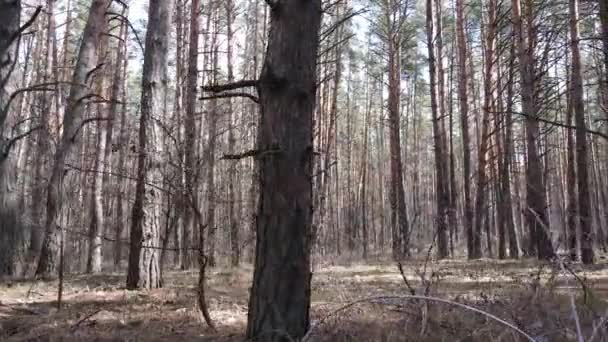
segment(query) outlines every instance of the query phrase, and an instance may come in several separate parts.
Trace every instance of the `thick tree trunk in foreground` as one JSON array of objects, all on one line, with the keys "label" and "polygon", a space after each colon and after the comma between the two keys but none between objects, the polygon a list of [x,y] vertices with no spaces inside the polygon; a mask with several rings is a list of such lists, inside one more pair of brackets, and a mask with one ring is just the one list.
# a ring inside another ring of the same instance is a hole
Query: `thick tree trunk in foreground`
[{"label": "thick tree trunk in foreground", "polygon": [[171,27],[171,17],[173,9],[173,0],[150,0],[144,59],[142,85],[141,111],[139,133],[138,169],[136,187],[135,201],[133,205],[130,244],[130,249],[127,280],[127,288],[131,289],[140,288],[161,288],[162,282],[160,266],[160,241],[162,194],[158,188],[162,183],[161,161],[162,155],[162,144],[159,138],[162,132],[154,118],[162,117],[167,89],[167,70],[168,44]]},{"label": "thick tree trunk in foreground", "polygon": [[7,275],[16,275],[21,271],[20,267],[22,263],[24,238],[23,230],[18,219],[18,195],[15,185],[16,178],[15,167],[11,162],[6,138],[2,135],[8,114],[9,86],[8,86],[14,63],[17,58],[17,42],[10,40],[18,33],[20,25],[21,1],[0,0],[0,276]]},{"label": "thick tree trunk in foreground", "polygon": [[588,156],[584,102],[583,95],[583,84],[581,58],[579,46],[579,0],[569,0],[570,24],[570,32],[572,60],[572,70],[570,87],[572,107],[575,116],[576,130],[576,159],[578,191],[578,215],[581,232],[581,261],[586,264],[592,264],[594,260],[591,208],[591,203],[589,191],[588,162]]},{"label": "thick tree trunk in foreground", "polygon": [[320,0],[285,0],[280,2],[273,2],[267,53],[258,87],[261,106],[261,118],[259,130],[260,172],[260,201],[258,209],[255,269],[248,316],[247,338],[258,341],[283,341],[298,340],[304,336],[309,327],[309,319],[311,284],[311,257],[312,193],[313,121],[316,87],[316,63],[319,40],[319,30],[322,13]]},{"label": "thick tree trunk in foreground", "polygon": [[84,31],[70,89],[70,94],[67,100],[67,106],[63,120],[63,133],[56,151],[50,179],[47,190],[47,209],[45,235],[36,274],[47,279],[55,276],[59,265],[60,243],[61,228],[59,224],[59,220],[63,210],[63,183],[65,175],[65,164],[80,135],[88,99],[91,95],[91,90],[87,85],[92,72],[97,66],[98,59],[97,50],[105,23],[105,13],[109,4],[110,0],[94,0],[89,11],[89,16]]},{"label": "thick tree trunk in foreground", "polygon": [[[608,103],[608,1],[603,0],[599,0],[601,26],[602,34],[601,38],[603,42],[603,49],[604,69],[605,73],[603,83],[603,89],[605,98],[605,102]],[[608,108],[605,108],[605,115],[608,116]]]}]

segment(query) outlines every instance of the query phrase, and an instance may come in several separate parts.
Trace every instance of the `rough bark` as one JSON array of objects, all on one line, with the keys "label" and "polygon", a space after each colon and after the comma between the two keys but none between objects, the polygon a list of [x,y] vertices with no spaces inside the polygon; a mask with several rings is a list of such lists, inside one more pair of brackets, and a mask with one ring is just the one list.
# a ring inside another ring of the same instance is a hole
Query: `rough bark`
[{"label": "rough bark", "polygon": [[[108,124],[104,121],[97,122],[97,141],[95,155],[95,162],[93,178],[93,188],[91,192],[91,210],[89,232],[89,246],[86,273],[100,273],[102,270],[103,254],[102,256],[103,238],[105,230],[105,219],[103,190],[106,165],[106,143],[108,138],[107,134],[109,129]],[[107,83],[107,74],[110,69],[103,65],[98,79],[96,92],[103,98],[108,98]],[[108,47],[108,36],[103,34],[100,42],[99,55],[101,58],[105,58]],[[97,112],[99,116],[107,117],[110,113],[108,103],[102,102],[97,104]],[[100,60],[100,63],[109,63],[108,57],[104,60]],[[102,30],[106,32],[107,26],[107,22],[106,24]]]},{"label": "rough bark", "polygon": [[503,218],[505,221],[506,229],[509,240],[509,257],[515,259],[519,258],[519,245],[513,215],[513,197],[511,191],[511,163],[513,152],[513,117],[511,114],[513,110],[513,103],[515,64],[515,47],[511,45],[510,51],[508,75],[507,94],[507,100],[505,126],[504,143],[504,149],[502,158],[501,181],[501,202],[503,206],[504,214]]},{"label": "rough bark", "polygon": [[[217,143],[217,128],[219,116],[218,99],[213,99],[210,103],[208,111],[207,126],[207,143],[205,156],[207,165],[205,183],[206,181],[206,219],[208,244],[207,255],[209,268],[217,266],[216,255],[216,238],[217,234],[216,213],[216,193],[215,168],[215,155]],[[210,65],[213,71],[211,81],[215,84],[218,79],[219,48],[218,43],[218,33],[219,19],[216,14],[214,25],[214,34],[210,46],[212,57]],[[212,15],[209,16],[211,21]]]},{"label": "rough bark", "polygon": [[47,208],[45,230],[45,235],[37,268],[36,275],[46,278],[51,278],[57,275],[60,248],[59,244],[62,227],[58,223],[63,210],[63,201],[62,196],[64,192],[65,164],[78,140],[83,122],[83,118],[87,102],[91,95],[91,90],[87,85],[91,72],[95,70],[98,60],[97,49],[105,23],[105,13],[110,0],[94,0],[91,5],[86,25],[84,31],[74,72],[66,109],[63,120],[63,132],[55,154],[50,178],[47,189]]},{"label": "rough bark", "polygon": [[398,261],[408,254],[409,250],[407,238],[408,236],[408,220],[405,202],[405,198],[403,178],[403,168],[401,142],[400,106],[401,82],[401,67],[400,63],[401,57],[400,53],[402,36],[400,30],[400,26],[401,19],[395,19],[396,14],[392,13],[394,4],[391,2],[388,7],[386,16],[389,20],[388,45],[388,105],[389,127],[390,162],[390,170],[391,184],[390,189],[391,215],[393,222],[391,222],[393,239],[393,258]]},{"label": "rough bark", "polygon": [[8,112],[7,108],[10,94],[9,84],[14,65],[17,59],[18,49],[18,42],[14,39],[21,39],[18,35],[20,25],[21,1],[1,0],[0,5],[0,276],[17,274],[21,271],[24,237],[22,228],[18,219],[18,196],[15,185],[16,178],[15,167],[12,162],[8,148],[8,141],[3,134]]},{"label": "rough bark", "polygon": [[436,220],[437,249],[439,258],[444,258],[449,256],[447,233],[447,212],[449,201],[449,194],[447,193],[445,172],[448,170],[444,168],[446,161],[444,150],[443,133],[440,122],[442,119],[439,112],[439,107],[437,91],[437,62],[435,56],[435,31],[433,21],[433,0],[426,0],[426,30],[428,50],[430,87],[431,105],[435,167],[436,205],[437,209]]},{"label": "rough bark", "polygon": [[158,187],[162,182],[163,178],[161,170],[162,144],[160,138],[161,131],[155,118],[161,117],[165,107],[165,97],[167,89],[167,69],[168,47],[171,25],[171,18],[173,10],[173,0],[150,0],[149,8],[148,25],[146,36],[142,83],[141,112],[139,125],[139,144],[135,200],[132,212],[129,261],[127,279],[127,288],[131,289],[140,288],[157,288],[162,286],[162,277],[160,267],[160,217],[162,202],[162,195]]},{"label": "rough bark", "polygon": [[181,258],[181,265],[182,269],[187,269],[191,267],[191,262],[190,253],[192,233],[194,229],[194,214],[192,211],[192,203],[197,203],[198,199],[196,190],[198,186],[196,178],[196,148],[197,144],[196,119],[196,104],[198,72],[199,42],[200,21],[199,14],[201,10],[200,0],[192,0],[190,14],[189,50],[188,59],[188,68],[186,78],[185,110],[184,129],[184,159],[185,163],[184,170],[184,196],[183,200],[186,204],[184,207]]},{"label": "rough bark", "polygon": [[494,95],[494,56],[496,24],[496,2],[493,0],[489,0],[488,5],[488,19],[486,25],[484,41],[484,98],[480,140],[478,155],[477,172],[477,190],[475,204],[475,214],[474,229],[475,239],[473,255],[474,258],[481,258],[482,254],[480,241],[481,237],[484,213],[489,211],[486,195],[488,191],[486,190],[489,180],[486,168],[488,163],[488,155],[490,139],[489,131],[490,127],[490,114],[493,109]]},{"label": "rough bark", "polygon": [[[114,122],[116,119],[116,114],[120,115],[117,138],[115,144],[111,145],[113,151],[118,151],[118,159],[116,167],[117,172],[124,172],[129,143],[129,139],[127,135],[127,106],[126,101],[127,93],[126,84],[128,65],[127,50],[129,45],[125,44],[121,44],[119,53],[117,59],[122,64],[115,73],[113,82],[112,97],[123,103],[116,107],[115,111],[111,110],[114,116]],[[114,221],[114,236],[115,238],[113,252],[115,266],[120,265],[122,258],[123,242],[122,237],[123,229],[125,224],[124,215],[124,201],[125,177],[119,177],[116,184],[116,209]],[[126,39],[128,30],[124,22],[122,28],[123,39]],[[113,106],[119,102],[114,102],[111,105]]]},{"label": "rough bark", "polygon": [[550,259],[554,254],[549,234],[549,224],[547,216],[546,190],[543,175],[542,163],[538,150],[540,131],[537,118],[539,108],[536,89],[537,77],[535,70],[535,54],[534,43],[536,31],[531,24],[534,14],[534,9],[532,1],[526,0],[525,12],[526,26],[523,22],[520,0],[512,0],[512,18],[514,26],[520,74],[522,106],[522,110],[525,115],[525,134],[527,162],[525,168],[526,192],[526,204],[525,211],[526,223],[530,233],[530,238],[534,248],[530,252],[536,255],[540,259]]},{"label": "rough bark", "polygon": [[572,108],[574,112],[576,128],[576,167],[578,191],[578,215],[581,232],[581,261],[586,264],[590,264],[594,263],[593,239],[591,211],[591,203],[589,191],[588,160],[588,148],[587,144],[585,110],[583,95],[583,83],[581,59],[579,44],[579,0],[569,0],[570,26],[570,44],[572,59],[570,88]]},{"label": "rough bark", "polygon": [[[605,102],[608,103],[608,2],[604,0],[599,0],[601,29],[601,37],[603,44],[603,53],[604,71],[605,73],[603,81],[603,87]],[[604,108],[605,114],[608,117],[608,108]]]},{"label": "rough bark", "polygon": [[[230,233],[231,259],[231,266],[239,266],[241,252],[240,247],[239,228],[236,198],[237,166],[236,162],[230,162],[228,169],[228,196],[229,206],[228,210]],[[235,17],[235,5],[233,0],[226,0],[225,4],[227,23],[227,53],[228,83],[234,82],[233,59],[233,49],[234,29],[233,25]],[[230,154],[234,154],[236,145],[235,128],[235,120],[233,110],[232,100],[228,98],[227,109],[229,118],[228,149]]]},{"label": "rough bark", "polygon": [[311,249],[312,201],[313,116],[315,105],[316,83],[316,60],[319,42],[319,30],[322,13],[320,0],[303,1],[297,0],[287,0],[274,3],[271,11],[267,53],[258,86],[261,108],[258,149],[263,151],[276,149],[280,152],[266,154],[260,158],[260,198],[258,210],[256,260],[248,316],[247,338],[266,341],[287,341],[301,339],[309,328],[309,318],[311,287]]},{"label": "rough bark", "polygon": [[[43,128],[35,133],[35,149],[32,154],[38,157],[38,162],[34,163],[34,171],[33,182],[38,182],[45,177],[48,170],[47,158],[51,149],[50,122],[51,103],[54,95],[59,95],[55,92],[39,92],[34,95],[40,108],[40,123]],[[36,56],[41,59],[39,66],[39,75],[41,83],[49,83],[51,80],[56,81],[56,67],[57,62],[56,57],[55,41],[54,0],[47,0],[47,9],[46,36],[44,40],[44,54]],[[44,201],[40,201],[39,198],[44,198],[45,192],[45,187],[40,183],[35,183],[31,193],[32,199],[32,215],[35,223],[44,226]],[[33,230],[30,239],[29,253],[31,261],[35,259],[40,251],[44,233],[40,230]]]},{"label": "rough bark", "polygon": [[464,197],[463,204],[464,208],[463,223],[464,229],[466,233],[468,258],[473,258],[473,247],[474,243],[473,238],[473,213],[471,205],[470,166],[471,159],[470,154],[469,122],[468,117],[469,109],[467,79],[468,81],[467,66],[467,44],[465,30],[465,21],[464,0],[456,0],[456,30],[458,50],[458,73],[459,77],[458,84],[458,93],[463,151],[463,187]]}]

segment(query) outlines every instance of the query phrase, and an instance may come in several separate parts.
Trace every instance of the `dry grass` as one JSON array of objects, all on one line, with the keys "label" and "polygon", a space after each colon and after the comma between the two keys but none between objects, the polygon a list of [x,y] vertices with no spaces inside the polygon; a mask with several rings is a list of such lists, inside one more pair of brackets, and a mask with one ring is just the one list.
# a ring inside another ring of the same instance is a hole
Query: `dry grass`
[{"label": "dry grass", "polygon": [[[212,315],[218,327],[217,334],[208,330],[201,321],[196,308],[195,287],[197,274],[193,272],[168,272],[165,276],[165,288],[151,291],[127,291],[123,289],[124,274],[112,273],[96,276],[72,276],[66,279],[65,306],[60,312],[55,309],[56,283],[25,281],[13,281],[0,283],[0,341],[48,341],[114,340],[123,341],[242,341],[246,320],[247,299],[252,269],[246,266],[238,269],[216,269],[209,273],[208,298]],[[573,297],[585,342],[589,341],[592,334],[596,332],[593,342],[608,341],[605,321],[608,305],[608,270],[605,263],[588,268],[577,265],[572,266],[578,278],[554,265],[539,266],[535,261],[505,261],[481,260],[476,262],[448,261],[426,265],[421,260],[404,264],[404,274],[415,293],[450,300],[476,308],[499,317],[529,334],[539,341],[578,341],[578,334],[569,300]],[[452,305],[392,297],[411,294],[396,266],[389,263],[379,262],[374,264],[326,265],[316,270],[313,282],[312,332],[307,341],[522,341],[521,335],[484,315]]]}]

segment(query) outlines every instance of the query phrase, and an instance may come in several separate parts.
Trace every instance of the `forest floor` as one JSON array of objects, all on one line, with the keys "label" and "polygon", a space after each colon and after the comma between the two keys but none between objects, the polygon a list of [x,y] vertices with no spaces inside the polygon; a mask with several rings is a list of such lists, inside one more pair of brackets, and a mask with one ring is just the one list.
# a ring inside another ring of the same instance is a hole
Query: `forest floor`
[{"label": "forest floor", "polygon": [[[316,268],[312,286],[312,332],[307,341],[526,341],[522,334],[491,318],[490,314],[523,331],[538,341],[577,341],[577,318],[585,341],[608,341],[608,264],[604,261],[591,267],[578,265],[541,265],[533,260],[511,261],[483,260],[471,262],[455,260],[429,263],[422,261],[407,261],[401,273],[397,266],[388,262],[321,265]],[[57,282],[29,281],[6,281],[0,284],[0,341],[242,341],[246,324],[248,295],[252,272],[251,266],[244,266],[236,269],[217,268],[208,272],[207,300],[218,332],[211,331],[200,319],[196,305],[196,290],[197,272],[165,272],[165,288],[148,291],[128,291],[124,289],[125,273],[108,273],[101,275],[72,275],[65,278],[62,310],[56,310]],[[456,305],[403,297],[413,293],[453,301]],[[469,309],[479,309],[486,313],[475,313]]]}]

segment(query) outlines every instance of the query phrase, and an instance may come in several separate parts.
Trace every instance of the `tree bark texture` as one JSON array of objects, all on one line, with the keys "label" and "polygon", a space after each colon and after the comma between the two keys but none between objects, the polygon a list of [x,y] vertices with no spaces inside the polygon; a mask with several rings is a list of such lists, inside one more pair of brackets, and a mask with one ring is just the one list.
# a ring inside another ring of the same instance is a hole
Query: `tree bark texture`
[{"label": "tree bark texture", "polygon": [[309,318],[311,287],[311,252],[313,143],[313,119],[316,89],[316,65],[321,17],[321,0],[285,0],[271,3],[270,26],[267,53],[258,86],[261,108],[258,147],[260,151],[279,150],[275,153],[268,153],[260,157],[260,195],[257,222],[257,240],[254,276],[248,315],[247,338],[262,341],[287,341],[303,338],[309,327]]},{"label": "tree bark texture", "polygon": [[171,27],[171,19],[173,8],[173,0],[150,0],[149,8],[148,27],[146,36],[142,83],[141,112],[139,125],[139,144],[135,201],[133,205],[131,227],[129,262],[127,278],[127,288],[157,288],[162,286],[162,278],[160,266],[160,241],[162,194],[158,187],[162,184],[162,162],[163,146],[160,138],[161,130],[157,121],[165,109],[165,97],[167,89],[167,69],[168,45]]}]

